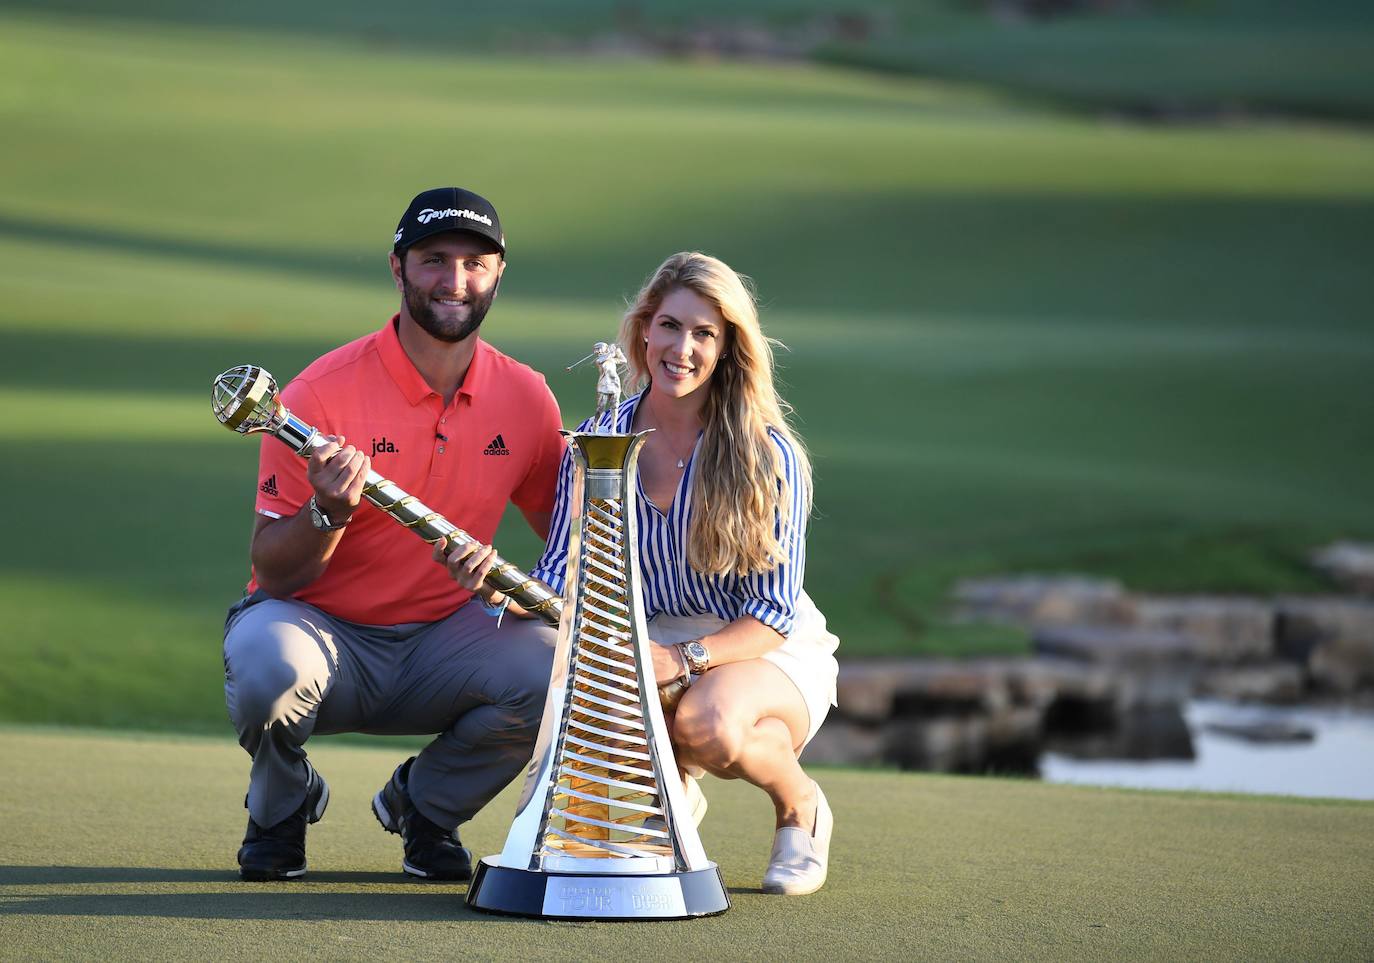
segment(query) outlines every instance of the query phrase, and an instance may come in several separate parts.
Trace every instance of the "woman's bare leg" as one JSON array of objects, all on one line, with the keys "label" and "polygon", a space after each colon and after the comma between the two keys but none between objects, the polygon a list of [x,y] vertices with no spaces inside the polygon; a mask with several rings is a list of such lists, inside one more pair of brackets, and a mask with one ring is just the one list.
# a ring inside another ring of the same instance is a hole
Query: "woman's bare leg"
[{"label": "woman's bare leg", "polygon": [[814,827],[817,804],[815,786],[797,761],[797,752],[809,732],[809,713],[800,692],[782,670],[766,660],[754,659],[713,668],[688,690],[678,705],[671,728],[679,763],[696,765],[721,778],[741,778],[764,790],[774,802],[778,828],[794,826],[810,830]]}]

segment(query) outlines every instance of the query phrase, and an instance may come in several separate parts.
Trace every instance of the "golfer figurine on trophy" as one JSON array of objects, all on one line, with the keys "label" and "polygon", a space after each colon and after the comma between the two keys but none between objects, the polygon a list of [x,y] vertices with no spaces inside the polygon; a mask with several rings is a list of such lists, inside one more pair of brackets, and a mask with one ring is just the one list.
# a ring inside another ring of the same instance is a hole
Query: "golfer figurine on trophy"
[{"label": "golfer figurine on trophy", "polygon": [[592,353],[565,368],[570,371],[593,358],[598,369],[597,400],[593,423],[598,426],[604,423],[612,426],[621,398],[620,368],[628,363],[623,352],[617,343],[595,342]]},{"label": "golfer figurine on trophy", "polygon": [[593,353],[599,372],[594,431],[568,434],[574,464],[566,587],[553,672],[541,728],[515,818],[501,854],[481,860],[466,898],[472,907],[493,912],[549,918],[598,919],[668,919],[712,915],[730,906],[717,866],[707,859],[692,820],[668,734],[653,670],[640,587],[636,528],[637,458],[648,433],[616,434],[614,424],[621,388],[619,366],[626,362],[617,344],[600,342]]}]

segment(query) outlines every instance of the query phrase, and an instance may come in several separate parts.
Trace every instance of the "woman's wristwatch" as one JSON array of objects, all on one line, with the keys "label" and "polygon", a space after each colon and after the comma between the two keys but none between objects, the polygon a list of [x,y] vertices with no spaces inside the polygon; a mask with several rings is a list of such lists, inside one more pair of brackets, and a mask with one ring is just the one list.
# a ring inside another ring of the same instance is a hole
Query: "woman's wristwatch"
[{"label": "woman's wristwatch", "polygon": [[683,662],[684,674],[659,687],[660,699],[665,707],[674,708],[695,678],[709,669],[710,657],[709,651],[700,640],[691,640],[675,645]]},{"label": "woman's wristwatch", "polygon": [[706,646],[698,638],[677,644],[686,664],[690,674],[697,676],[704,674],[710,666],[710,653]]}]

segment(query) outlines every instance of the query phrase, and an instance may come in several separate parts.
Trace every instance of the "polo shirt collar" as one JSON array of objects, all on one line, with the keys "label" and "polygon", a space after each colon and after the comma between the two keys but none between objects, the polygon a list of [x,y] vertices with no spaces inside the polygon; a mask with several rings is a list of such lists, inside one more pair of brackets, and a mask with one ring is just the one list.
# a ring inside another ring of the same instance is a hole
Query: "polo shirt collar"
[{"label": "polo shirt collar", "polygon": [[491,360],[490,356],[494,350],[485,342],[481,340],[479,335],[474,354],[463,383],[458,392],[459,396],[466,397],[470,403],[483,391],[489,380],[491,365]]},{"label": "polo shirt collar", "polygon": [[[437,395],[417,370],[400,343],[398,334],[399,314],[392,317],[379,334],[377,343],[380,357],[385,368],[409,404],[414,406],[429,397]],[[471,400],[479,393],[488,379],[490,347],[479,338],[473,358],[458,394]]]}]

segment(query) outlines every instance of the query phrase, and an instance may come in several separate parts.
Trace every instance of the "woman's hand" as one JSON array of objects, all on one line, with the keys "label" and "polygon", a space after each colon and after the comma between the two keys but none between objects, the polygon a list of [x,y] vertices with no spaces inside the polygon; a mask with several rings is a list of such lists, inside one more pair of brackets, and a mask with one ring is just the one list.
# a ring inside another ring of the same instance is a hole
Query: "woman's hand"
[{"label": "woman's hand", "polygon": [[665,685],[686,674],[687,668],[685,663],[677,646],[651,643],[651,652],[656,683],[659,687]]},{"label": "woman's hand", "polygon": [[445,565],[450,575],[460,586],[479,595],[486,576],[493,564],[492,560],[496,554],[494,547],[475,542],[460,545],[447,554],[448,539],[436,542],[432,556],[435,562]]}]

